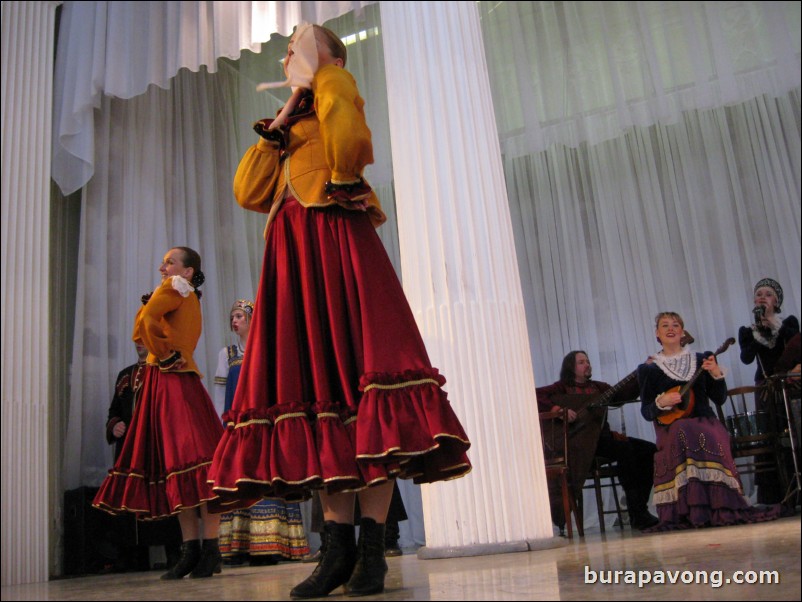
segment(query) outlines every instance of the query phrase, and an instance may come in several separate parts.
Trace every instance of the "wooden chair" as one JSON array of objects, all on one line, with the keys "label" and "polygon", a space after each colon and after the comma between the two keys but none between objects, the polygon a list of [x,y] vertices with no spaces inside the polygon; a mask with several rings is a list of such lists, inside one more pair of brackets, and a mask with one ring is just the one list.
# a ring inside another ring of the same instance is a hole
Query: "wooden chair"
[{"label": "wooden chair", "polygon": [[572,514],[580,537],[584,536],[583,523],[581,513],[579,513],[573,491],[569,484],[570,466],[568,438],[568,428],[567,409],[563,408],[561,411],[539,413],[545,465],[547,479],[551,482],[556,478],[559,483],[564,513],[569,539],[573,537]]},{"label": "wooden chair", "polygon": [[[783,452],[777,427],[777,419],[772,402],[761,408],[759,401],[763,389],[755,386],[743,386],[730,389],[727,393],[732,414],[725,417],[723,406],[716,406],[719,419],[725,424],[730,435],[731,452],[740,475],[764,473],[774,473],[784,490],[787,486],[788,480],[783,459]],[[759,410],[764,413],[758,415]]]},{"label": "wooden chair", "polygon": [[[584,486],[584,489],[594,489],[595,493],[600,530],[603,534],[606,530],[605,515],[616,514],[618,518],[618,525],[623,531],[625,522],[618,494],[619,480],[617,462],[612,459],[596,456],[586,480],[591,482]],[[615,509],[605,509],[603,501],[603,490],[607,487],[611,488]]]}]

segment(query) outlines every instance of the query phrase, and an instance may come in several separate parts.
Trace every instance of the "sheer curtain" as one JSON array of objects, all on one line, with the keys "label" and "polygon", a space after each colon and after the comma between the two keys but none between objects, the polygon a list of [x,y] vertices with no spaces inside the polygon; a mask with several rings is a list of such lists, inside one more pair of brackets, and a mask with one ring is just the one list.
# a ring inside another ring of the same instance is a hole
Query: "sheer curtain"
[{"label": "sheer curtain", "polygon": [[54,99],[53,177],[65,195],[81,189],[95,173],[94,110],[100,109],[103,95],[119,98],[132,98],[145,92],[150,85],[169,88],[173,77],[182,68],[195,72],[203,67],[214,73],[218,57],[237,59],[243,49],[258,52],[272,34],[290,35],[294,26],[302,20],[321,23],[373,3],[369,1],[294,1],[272,2],[261,1],[141,2],[74,2],[64,1],[56,63]]},{"label": "sheer curtain", "polygon": [[[561,359],[570,349],[587,349],[597,378],[615,384],[659,347],[654,338],[653,315],[662,310],[679,311],[697,340],[696,350],[713,350],[751,319],[752,285],[764,275],[779,279],[785,290],[784,315],[800,313],[800,5],[794,2],[479,2],[513,221],[537,385],[557,381]],[[754,367],[739,364],[737,346],[720,359],[729,369],[728,381],[732,386],[751,383]],[[623,422],[628,434],[653,440],[653,431],[634,405],[625,407]]]}]

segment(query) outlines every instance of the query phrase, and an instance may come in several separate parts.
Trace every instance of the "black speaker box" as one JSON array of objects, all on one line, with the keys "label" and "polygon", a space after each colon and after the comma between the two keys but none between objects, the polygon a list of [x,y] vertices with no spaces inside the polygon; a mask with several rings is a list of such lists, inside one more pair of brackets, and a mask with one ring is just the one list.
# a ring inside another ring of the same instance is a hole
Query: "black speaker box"
[{"label": "black speaker box", "polygon": [[120,563],[125,550],[136,544],[136,526],[133,516],[113,516],[91,506],[98,489],[90,487],[81,487],[64,492],[64,574],[68,576],[90,574],[114,570]]},{"label": "black speaker box", "polygon": [[64,492],[64,575],[69,576],[133,570],[150,570],[149,546],[165,545],[168,559],[174,559],[179,554],[182,537],[177,515],[156,521],[137,521],[133,514],[112,515],[93,507],[92,502],[99,488],[91,487],[82,487]]}]

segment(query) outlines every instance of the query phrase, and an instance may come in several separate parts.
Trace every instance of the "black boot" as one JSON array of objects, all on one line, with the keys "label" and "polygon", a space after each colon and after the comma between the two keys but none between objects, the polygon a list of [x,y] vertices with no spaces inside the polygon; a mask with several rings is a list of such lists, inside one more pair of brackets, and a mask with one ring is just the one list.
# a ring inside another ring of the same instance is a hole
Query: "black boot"
[{"label": "black boot", "polygon": [[314,598],[327,596],[330,592],[347,582],[352,574],[356,560],[355,529],[353,525],[339,524],[327,520],[321,533],[323,554],[319,563],[312,574],[305,580],[293,588],[290,593],[292,599]]},{"label": "black boot", "polygon": [[650,513],[647,509],[637,512],[630,512],[630,525],[632,529],[644,530],[652,527],[656,525],[660,522],[658,518]]},{"label": "black boot", "polygon": [[404,553],[399,546],[400,531],[398,522],[388,520],[385,524],[385,557],[393,557],[400,556]]},{"label": "black boot", "polygon": [[220,567],[222,563],[222,559],[218,544],[218,538],[212,539],[204,539],[202,548],[200,558],[197,564],[190,574],[190,578],[205,578],[210,577],[215,573],[221,572]]},{"label": "black boot", "polygon": [[372,519],[363,517],[360,522],[360,531],[357,549],[357,562],[352,575],[346,586],[347,595],[353,597],[380,593],[384,591],[384,579],[388,569],[384,553],[385,525],[377,523]]},{"label": "black boot", "polygon": [[647,506],[648,498],[648,494],[644,496],[639,492],[633,489],[625,491],[627,502],[629,517],[629,521],[631,529],[643,530],[654,526],[659,523],[659,519],[650,513]]},{"label": "black boot", "polygon": [[161,576],[161,579],[168,580],[180,579],[192,572],[198,563],[201,555],[200,542],[196,540],[182,542],[180,556],[177,562],[171,569]]}]

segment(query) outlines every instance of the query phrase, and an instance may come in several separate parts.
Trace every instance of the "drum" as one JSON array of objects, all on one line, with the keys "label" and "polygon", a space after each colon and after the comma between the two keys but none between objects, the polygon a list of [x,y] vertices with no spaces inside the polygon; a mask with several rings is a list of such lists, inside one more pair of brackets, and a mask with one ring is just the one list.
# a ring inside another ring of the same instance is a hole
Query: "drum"
[{"label": "drum", "polygon": [[732,439],[732,446],[734,450],[738,450],[747,449],[753,447],[759,447],[766,442],[745,440],[743,439],[770,434],[772,431],[770,421],[769,413],[765,411],[751,411],[744,414],[736,414],[725,418],[725,426]]},{"label": "drum", "polygon": [[732,439],[731,443],[733,450],[743,449],[743,448],[752,446],[752,442],[744,442],[740,439],[750,436],[750,431],[751,433],[749,418],[747,414],[737,414],[725,417],[725,426]]},{"label": "drum", "polygon": [[[771,434],[772,430],[769,412],[765,411],[751,411],[746,413],[746,419],[748,431],[747,436],[754,437]],[[755,441],[751,442],[746,442],[745,447],[759,447],[766,444],[760,441]]]}]

